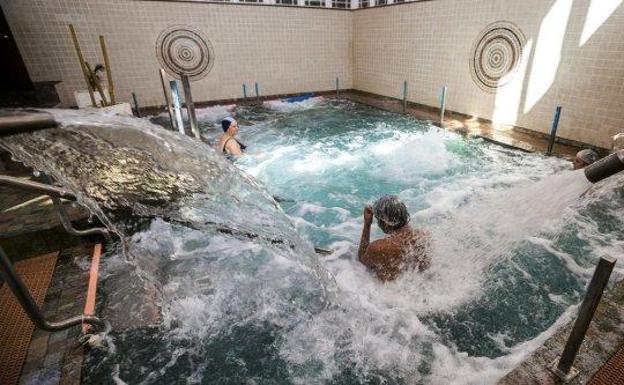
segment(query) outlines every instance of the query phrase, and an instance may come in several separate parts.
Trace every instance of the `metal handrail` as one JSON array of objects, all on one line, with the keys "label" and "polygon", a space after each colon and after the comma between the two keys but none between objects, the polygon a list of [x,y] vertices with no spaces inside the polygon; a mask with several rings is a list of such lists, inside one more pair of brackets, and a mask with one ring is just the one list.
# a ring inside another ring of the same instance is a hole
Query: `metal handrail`
[{"label": "metal handrail", "polygon": [[36,327],[48,331],[57,331],[85,323],[99,327],[104,327],[104,321],[97,316],[89,315],[82,315],[76,316],[60,321],[50,321],[45,318],[39,307],[32,297],[28,289],[17,274],[4,250],[0,246],[0,266],[2,267],[0,273],[22,307]]},{"label": "metal handrail", "polygon": [[[101,319],[93,315],[81,315],[55,322],[46,320],[27,288],[17,274],[11,262],[0,246],[0,273],[28,316],[38,328],[49,331],[57,331],[85,323],[95,326],[103,327],[104,323]],[[0,175],[0,185],[5,185],[19,189],[38,192],[48,195],[51,199],[56,209],[63,228],[69,233],[76,236],[101,235],[109,242],[111,241],[110,232],[104,228],[96,228],[85,230],[78,230],[74,228],[68,215],[61,203],[60,198],[76,201],[76,196],[72,193],[52,185]],[[49,180],[48,176],[43,177]]]}]

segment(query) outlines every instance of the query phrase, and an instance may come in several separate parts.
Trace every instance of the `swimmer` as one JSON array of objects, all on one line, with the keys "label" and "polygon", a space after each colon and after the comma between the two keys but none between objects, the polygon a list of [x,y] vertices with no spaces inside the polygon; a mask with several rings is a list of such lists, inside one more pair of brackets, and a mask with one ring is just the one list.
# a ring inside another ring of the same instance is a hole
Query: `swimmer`
[{"label": "swimmer", "polygon": [[[402,272],[410,268],[417,268],[420,272],[430,267],[429,246],[429,232],[422,230],[415,230],[409,224],[410,217],[406,207],[395,195],[386,195],[377,200],[373,206],[365,206],[364,211],[364,223],[358,253],[358,258],[360,262],[375,272],[378,278],[384,282],[393,280]],[[370,234],[373,217],[377,219],[378,225],[385,234],[390,236],[370,243]]]},{"label": "swimmer", "polygon": [[224,134],[220,137],[217,147],[226,155],[233,155],[235,156],[242,155],[246,148],[246,146],[240,142],[235,138],[238,132],[238,125],[236,120],[231,117],[226,117],[228,118],[223,119],[221,123]]},{"label": "swimmer", "polygon": [[573,163],[574,170],[582,169],[598,160],[598,154],[594,150],[588,149],[584,149],[577,153]]}]

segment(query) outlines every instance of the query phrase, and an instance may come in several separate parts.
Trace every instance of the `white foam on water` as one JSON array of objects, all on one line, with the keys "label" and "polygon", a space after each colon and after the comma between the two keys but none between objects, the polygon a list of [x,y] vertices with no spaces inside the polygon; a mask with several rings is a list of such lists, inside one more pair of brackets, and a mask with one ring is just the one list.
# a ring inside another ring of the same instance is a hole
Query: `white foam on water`
[{"label": "white foam on water", "polygon": [[277,111],[282,112],[289,112],[305,110],[310,109],[317,107],[319,103],[323,102],[326,99],[321,96],[316,97],[311,97],[301,101],[293,102],[289,102],[285,100],[279,100],[265,101],[263,104],[264,107]]}]

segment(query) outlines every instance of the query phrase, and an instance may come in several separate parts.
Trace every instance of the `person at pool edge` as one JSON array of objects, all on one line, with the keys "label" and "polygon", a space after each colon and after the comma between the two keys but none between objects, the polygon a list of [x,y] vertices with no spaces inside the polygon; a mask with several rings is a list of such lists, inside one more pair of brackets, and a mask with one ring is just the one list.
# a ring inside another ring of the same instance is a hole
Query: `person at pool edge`
[{"label": "person at pool edge", "polygon": [[598,160],[598,154],[594,150],[590,149],[584,149],[577,153],[573,162],[574,170],[582,169]]},{"label": "person at pool edge", "polygon": [[[429,242],[429,235],[427,231],[413,229],[409,224],[410,216],[406,207],[397,196],[387,195],[378,199],[373,206],[365,206],[364,211],[364,223],[358,253],[358,258],[360,262],[375,272],[378,278],[384,282],[393,280],[401,273],[411,267],[423,271],[429,268],[431,262],[428,254]],[[370,232],[374,216],[377,220],[378,225],[384,233],[390,236],[370,243]]]},{"label": "person at pool edge", "polygon": [[235,156],[242,155],[246,148],[247,147],[235,138],[238,132],[238,124],[236,120],[231,117],[227,117],[222,120],[221,124],[224,132],[219,139],[218,146],[225,155],[231,155]]}]

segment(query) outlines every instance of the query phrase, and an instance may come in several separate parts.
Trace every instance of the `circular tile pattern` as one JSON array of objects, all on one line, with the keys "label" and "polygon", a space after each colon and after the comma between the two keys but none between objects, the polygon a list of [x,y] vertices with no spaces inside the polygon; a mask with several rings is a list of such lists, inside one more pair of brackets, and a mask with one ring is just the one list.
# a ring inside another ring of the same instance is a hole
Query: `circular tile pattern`
[{"label": "circular tile pattern", "polygon": [[214,62],[214,52],[209,40],[205,38],[201,32],[188,26],[174,25],[162,31],[157,40],[156,49],[157,57],[162,67],[171,75],[178,78],[182,75],[188,75],[190,80],[198,80],[206,76],[211,69]]},{"label": "circular tile pattern", "polygon": [[471,73],[475,82],[483,89],[487,91],[493,91],[500,87],[504,86],[513,76],[512,72],[516,69],[520,61],[526,41],[525,37],[521,30],[513,23],[505,21],[499,21],[488,26],[481,32],[473,47],[473,53],[471,57],[470,64]]}]

